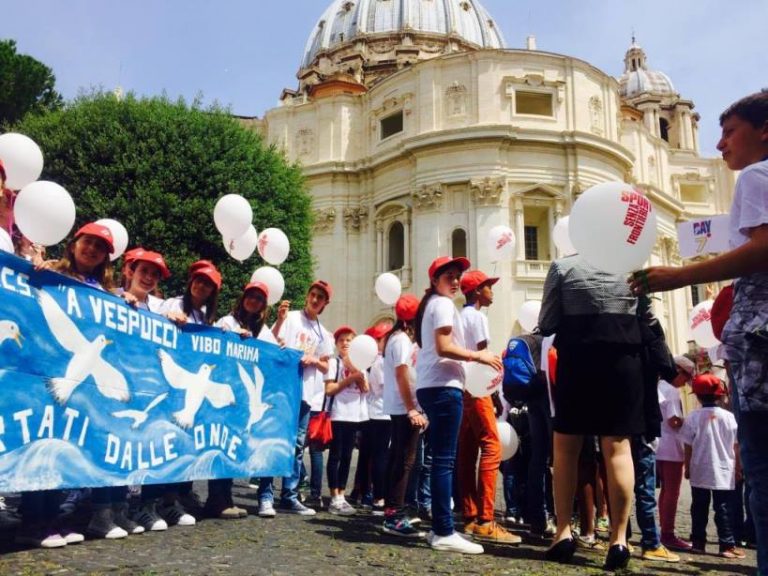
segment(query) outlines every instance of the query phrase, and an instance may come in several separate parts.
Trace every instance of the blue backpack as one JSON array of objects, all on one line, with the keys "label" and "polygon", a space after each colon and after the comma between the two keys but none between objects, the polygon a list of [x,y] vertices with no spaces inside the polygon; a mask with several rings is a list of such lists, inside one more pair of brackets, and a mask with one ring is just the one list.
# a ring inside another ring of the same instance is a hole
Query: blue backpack
[{"label": "blue backpack", "polygon": [[541,348],[543,336],[535,334],[526,334],[510,339],[505,350],[502,355],[503,367],[503,380],[502,389],[505,399],[511,403],[527,402],[532,398],[545,390],[543,375],[539,369],[541,357]]}]

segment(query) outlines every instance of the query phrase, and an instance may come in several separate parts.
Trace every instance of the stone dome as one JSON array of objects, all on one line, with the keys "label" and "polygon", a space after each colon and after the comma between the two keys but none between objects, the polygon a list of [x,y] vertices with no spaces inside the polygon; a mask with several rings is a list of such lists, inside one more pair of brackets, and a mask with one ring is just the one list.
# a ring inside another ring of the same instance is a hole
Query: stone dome
[{"label": "stone dome", "polygon": [[625,70],[619,81],[619,93],[622,98],[631,98],[646,93],[665,96],[676,95],[677,93],[669,77],[662,72],[648,69],[646,56],[644,51],[633,38],[632,43],[625,55]]},{"label": "stone dome", "polygon": [[321,69],[324,74],[335,71],[351,72],[345,65],[357,57],[361,62],[360,67],[369,67],[393,62],[408,63],[452,52],[486,48],[492,49],[505,48],[505,42],[497,25],[478,0],[334,0],[319,19],[307,41],[299,75],[309,69]]}]

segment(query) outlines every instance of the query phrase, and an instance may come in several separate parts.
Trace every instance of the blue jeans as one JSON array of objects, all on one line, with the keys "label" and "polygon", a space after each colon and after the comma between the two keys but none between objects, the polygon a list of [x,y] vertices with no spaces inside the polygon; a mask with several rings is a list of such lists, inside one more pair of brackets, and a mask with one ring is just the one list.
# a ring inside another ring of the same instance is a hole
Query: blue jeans
[{"label": "blue jeans", "polygon": [[530,459],[528,464],[527,485],[527,508],[525,516],[527,521],[531,526],[532,531],[538,533],[543,531],[547,524],[548,515],[547,496],[551,491],[548,472],[549,468],[548,464],[552,450],[552,420],[550,414],[548,397],[545,395],[531,400],[528,404],[528,421],[530,437]]},{"label": "blue jeans", "polygon": [[631,440],[631,446],[635,477],[635,483],[634,488],[637,522],[641,532],[641,545],[644,550],[655,550],[660,546],[659,532],[655,521],[656,499],[655,487],[656,483],[655,473],[656,463],[655,452],[644,442],[642,436],[633,436]]},{"label": "blue jeans", "polygon": [[454,532],[451,502],[453,475],[455,465],[459,430],[462,414],[462,389],[448,387],[426,388],[417,390],[417,397],[429,420],[428,434],[432,452],[431,492],[432,498],[432,525],[434,534],[438,536],[448,536]]},{"label": "blue jeans", "polygon": [[[298,487],[300,479],[306,435],[310,413],[310,405],[302,401],[300,407],[298,421],[298,425],[292,474],[282,479],[281,504],[289,505],[298,501]],[[259,502],[266,501],[274,501],[274,495],[273,478],[269,477],[259,479],[259,487],[257,491],[257,497]]]},{"label": "blue jeans", "polygon": [[746,480],[750,489],[749,503],[755,530],[755,540],[757,544],[757,563],[760,574],[768,574],[768,444],[765,440],[768,436],[768,415],[764,412],[742,412],[739,414],[738,433],[741,459]]},{"label": "blue jeans", "polygon": [[691,519],[692,523],[691,540],[695,543],[706,543],[706,531],[709,515],[710,499],[713,504],[716,528],[721,551],[734,546],[735,542],[731,528],[729,517],[729,505],[732,495],[732,490],[714,490],[692,487]]}]

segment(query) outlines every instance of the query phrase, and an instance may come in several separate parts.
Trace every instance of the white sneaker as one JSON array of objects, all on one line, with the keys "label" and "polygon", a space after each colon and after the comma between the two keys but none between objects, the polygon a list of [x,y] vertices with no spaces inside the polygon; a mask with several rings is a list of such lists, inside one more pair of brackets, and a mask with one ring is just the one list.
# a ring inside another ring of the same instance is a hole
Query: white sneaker
[{"label": "white sneaker", "polygon": [[346,500],[342,498],[343,499],[332,500],[328,507],[328,512],[335,515],[350,516],[356,514],[355,508],[349,504]]},{"label": "white sneaker", "polygon": [[154,501],[149,501],[142,504],[132,519],[143,527],[147,531],[164,531],[168,529],[168,525],[166,521],[160,517],[156,510],[156,506]]},{"label": "white sneaker", "polygon": [[87,532],[92,536],[97,538],[112,539],[118,539],[127,537],[128,532],[116,524],[114,520],[113,510],[110,508],[105,509],[98,509],[94,510],[90,521],[87,527]]},{"label": "white sneaker", "polygon": [[430,545],[434,550],[454,552],[468,554],[483,554],[484,548],[480,545],[466,540],[458,533],[454,531],[451,535],[443,536],[433,535],[430,541]]},{"label": "white sneaker", "polygon": [[276,516],[276,511],[275,511],[273,502],[269,500],[264,500],[259,503],[258,514],[259,517],[271,518]]},{"label": "white sneaker", "polygon": [[193,526],[197,523],[195,517],[185,511],[181,504],[177,501],[172,504],[162,504],[157,507],[157,511],[162,518],[166,521],[167,525],[189,526]]}]

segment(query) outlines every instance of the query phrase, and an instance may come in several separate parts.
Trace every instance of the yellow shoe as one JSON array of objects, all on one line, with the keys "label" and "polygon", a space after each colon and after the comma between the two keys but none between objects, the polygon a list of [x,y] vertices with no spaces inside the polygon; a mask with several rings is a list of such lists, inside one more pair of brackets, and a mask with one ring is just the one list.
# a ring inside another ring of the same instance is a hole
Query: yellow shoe
[{"label": "yellow shoe", "polygon": [[579,536],[576,539],[576,544],[577,548],[595,552],[605,552],[606,548],[604,544],[599,540],[593,537],[590,539]]},{"label": "yellow shoe", "polygon": [[470,535],[474,534],[474,532],[478,525],[476,521],[475,520],[471,520],[467,522],[466,522],[463,527],[463,532],[466,534]]},{"label": "yellow shoe", "polygon": [[522,542],[521,537],[511,533],[495,522],[489,522],[485,524],[476,524],[474,530],[473,535],[475,539],[501,544],[517,545]]},{"label": "yellow shoe", "polygon": [[676,563],[680,561],[680,557],[678,555],[671,552],[663,545],[659,545],[659,547],[653,550],[648,549],[643,551],[641,556],[643,560],[658,561],[663,562]]}]

